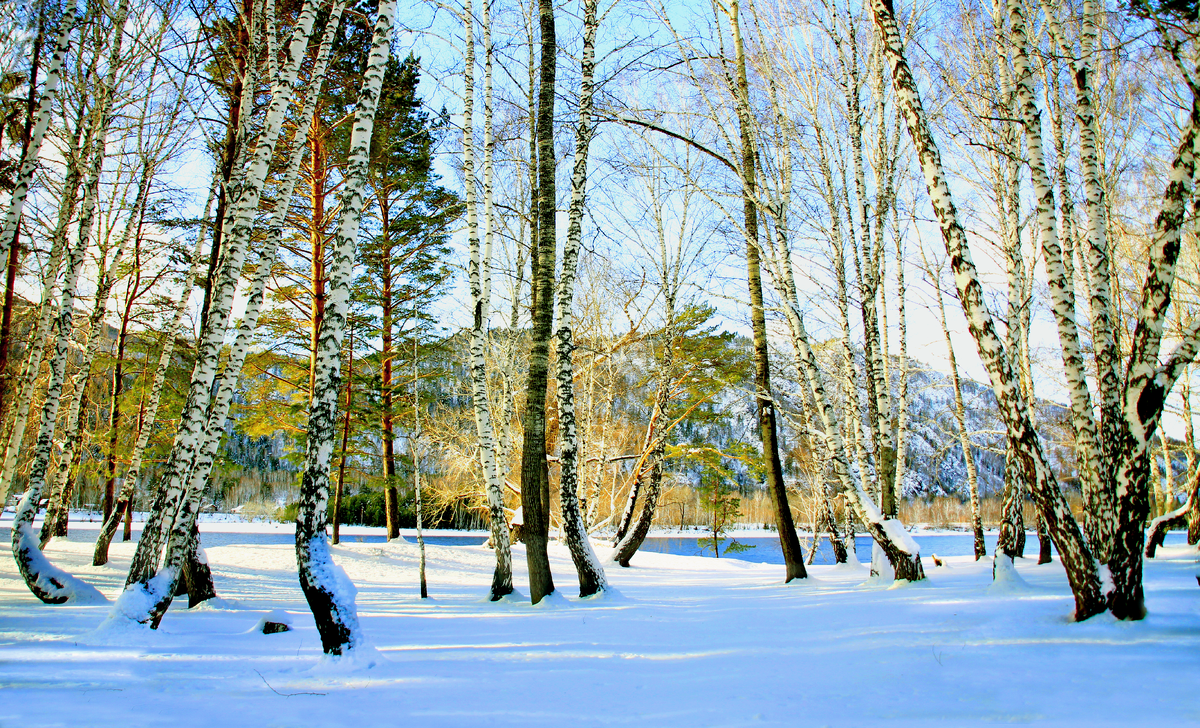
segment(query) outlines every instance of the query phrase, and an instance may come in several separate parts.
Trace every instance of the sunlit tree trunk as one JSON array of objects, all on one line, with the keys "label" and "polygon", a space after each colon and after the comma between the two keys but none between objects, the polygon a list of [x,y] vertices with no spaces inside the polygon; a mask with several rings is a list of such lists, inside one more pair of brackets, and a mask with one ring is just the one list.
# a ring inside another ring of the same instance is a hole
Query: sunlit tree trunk
[{"label": "sunlit tree trunk", "polygon": [[[481,254],[476,201],[473,128],[475,64],[473,2],[465,8],[463,20],[465,28],[467,61],[464,72],[464,105],[463,146],[466,206],[470,255],[468,272],[473,304],[473,321],[470,340],[472,400],[486,491],[491,539],[496,558],[489,598],[494,601],[513,592],[511,549],[508,526],[504,514],[502,471],[497,451],[496,438],[487,392],[488,370],[486,356],[488,322],[490,313],[490,287],[488,283],[491,264],[490,247],[485,247]],[[491,141],[491,72],[490,0],[484,0],[485,64],[485,190],[484,218],[485,238],[491,235],[490,183]]]},{"label": "sunlit tree trunk", "polygon": [[[36,119],[9,199],[3,224],[0,228],[0,261],[8,261],[9,251],[16,238],[25,202],[37,168],[42,144],[51,120],[52,108],[57,98],[62,76],[62,69],[70,44],[70,36],[76,21],[76,0],[67,0],[59,24],[59,31],[52,49],[42,93],[38,103]],[[120,23],[114,22],[114,28],[123,28],[124,15],[119,7],[113,20],[120,19]],[[116,43],[118,54],[111,54],[109,58],[119,58],[120,41]]]},{"label": "sunlit tree trunk", "polygon": [[770,381],[770,367],[762,284],[757,199],[758,176],[752,112],[750,105],[746,55],[742,37],[739,0],[730,0],[726,10],[734,45],[734,68],[735,76],[733,92],[739,127],[740,157],[738,170],[742,184],[747,265],[755,371],[756,404],[767,486],[772,498],[785,566],[785,583],[797,578],[806,578],[803,553],[797,536],[784,481],[779,451],[777,419]]},{"label": "sunlit tree trunk", "polygon": [[559,409],[560,493],[564,535],[579,577],[581,598],[592,595],[608,587],[604,571],[593,549],[584,524],[578,495],[579,479],[579,448],[574,399],[573,331],[574,287],[581,244],[587,179],[588,150],[596,128],[592,120],[595,37],[598,25],[597,0],[584,0],[584,30],[579,111],[575,137],[575,153],[567,237],[559,283],[557,346],[557,389]]},{"label": "sunlit tree trunk", "polygon": [[[125,473],[121,490],[114,507],[102,526],[93,553],[93,565],[100,566],[107,563],[109,546],[123,515],[128,517],[141,473],[143,458],[156,421],[162,393],[166,383],[166,376],[171,364],[177,337],[200,269],[206,226],[202,225],[191,259],[191,265],[184,281],[170,325],[165,329],[166,337],[156,365],[149,397],[139,418],[138,438],[133,448],[129,467]],[[211,210],[216,184],[210,190],[203,220],[207,223]]]},{"label": "sunlit tree trunk", "polygon": [[347,592],[348,579],[332,559],[325,531],[329,493],[329,463],[336,432],[336,414],[341,375],[340,361],[345,329],[355,246],[360,226],[368,170],[371,135],[384,72],[388,60],[397,0],[382,0],[374,26],[371,49],[354,115],[344,186],[340,201],[341,211],[329,279],[329,295],[319,339],[315,384],[308,422],[304,473],[302,478],[300,506],[296,524],[296,553],[301,586],[315,619],[325,654],[340,655],[363,643],[352,592]]},{"label": "sunlit tree trunk", "polygon": [[983,300],[983,292],[945,175],[939,150],[931,132],[914,78],[906,60],[891,0],[873,0],[871,7],[883,51],[891,68],[893,87],[921,165],[935,214],[941,227],[943,239],[950,260],[964,313],[992,383],[999,412],[1006,424],[1010,440],[1019,445],[1018,453],[1034,498],[1047,522],[1047,528],[1057,544],[1075,599],[1075,619],[1086,619],[1104,610],[1097,565],[1060,490],[1030,419],[1024,398],[991,316]]},{"label": "sunlit tree trunk", "polygon": [[[257,145],[243,172],[234,175],[238,183],[232,197],[237,201],[223,222],[222,245],[224,249],[218,279],[214,287],[177,433],[155,499],[127,577],[126,590],[113,616],[143,623],[152,623],[154,610],[169,602],[172,590],[159,591],[163,586],[176,584],[179,573],[166,574],[164,579],[156,579],[164,549],[172,537],[178,542],[190,532],[189,514],[184,506],[188,500],[192,466],[203,446],[220,353],[229,323],[234,295],[249,245],[254,215],[258,210],[262,187],[276,147],[316,15],[316,0],[307,0],[299,16],[288,47],[288,62],[274,88]],[[122,607],[122,603],[137,603],[140,609]]]}]

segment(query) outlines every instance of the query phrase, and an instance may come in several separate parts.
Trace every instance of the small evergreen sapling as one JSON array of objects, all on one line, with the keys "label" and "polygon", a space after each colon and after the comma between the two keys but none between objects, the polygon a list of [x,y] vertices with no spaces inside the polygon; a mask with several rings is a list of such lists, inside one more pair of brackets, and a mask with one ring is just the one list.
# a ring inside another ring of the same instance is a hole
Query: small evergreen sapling
[{"label": "small evergreen sapling", "polygon": [[[703,475],[698,490],[701,508],[707,515],[707,524],[710,536],[698,539],[698,546],[702,552],[711,546],[715,557],[719,558],[721,544],[727,534],[728,528],[741,513],[740,508],[741,499],[726,479],[717,474],[712,474],[706,480]],[[725,549],[726,554],[743,552],[756,547],[752,545],[742,544],[731,538]]]}]

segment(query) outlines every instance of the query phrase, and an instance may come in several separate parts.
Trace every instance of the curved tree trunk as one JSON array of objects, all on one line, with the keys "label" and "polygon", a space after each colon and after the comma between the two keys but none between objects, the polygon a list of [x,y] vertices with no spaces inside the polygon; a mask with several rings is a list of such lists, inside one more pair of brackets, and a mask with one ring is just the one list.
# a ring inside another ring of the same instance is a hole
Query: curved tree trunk
[{"label": "curved tree trunk", "polygon": [[932,135],[914,78],[906,60],[897,22],[890,0],[873,0],[871,5],[883,52],[889,63],[898,104],[904,113],[914,148],[917,152],[953,271],[964,313],[992,383],[1000,413],[1005,421],[1010,437],[1020,445],[1019,454],[1035,499],[1047,522],[1048,530],[1058,546],[1075,599],[1075,619],[1084,620],[1105,610],[1097,565],[1059,488],[1029,417],[1024,398],[984,300],[982,289],[945,175],[938,147]]},{"label": "curved tree trunk", "polygon": [[[14,558],[27,585],[38,598],[48,603],[61,603],[77,593],[91,588],[52,565],[41,553],[38,540],[34,536],[32,526],[42,489],[46,485],[48,470],[73,329],[75,292],[96,217],[100,180],[106,149],[104,137],[111,120],[114,93],[129,1],[123,0],[114,13],[114,27],[118,29],[109,48],[109,68],[105,82],[100,90],[95,124],[97,141],[88,172],[83,206],[78,224],[77,240],[67,261],[54,331],[55,353],[50,362],[50,376],[26,492],[19,504],[13,518],[12,543]],[[89,351],[99,342],[93,341],[89,343]]]},{"label": "curved tree trunk", "polygon": [[288,47],[288,63],[273,89],[265,121],[255,149],[243,172],[237,175],[237,188],[231,198],[237,201],[222,223],[222,263],[202,330],[201,340],[179,426],[156,497],[133,560],[122,600],[139,605],[135,608],[116,610],[119,617],[143,623],[153,623],[153,610],[171,598],[170,589],[164,594],[158,591],[159,587],[177,582],[178,573],[167,574],[165,579],[155,579],[166,546],[171,538],[190,529],[189,503],[198,500],[199,494],[190,494],[191,469],[203,444],[220,353],[228,326],[234,295],[246,256],[255,213],[258,208],[263,183],[272,159],[316,14],[316,0],[307,0],[299,16]]},{"label": "curved tree trunk", "polygon": [[629,567],[631,559],[643,542],[651,527],[661,489],[662,467],[665,439],[660,436],[655,438],[645,466],[641,471],[638,481],[645,481],[642,510],[636,523],[616,545],[610,558],[624,567]]},{"label": "curved tree trunk", "polygon": [[1195,515],[1200,508],[1200,471],[1193,474],[1187,486],[1188,497],[1186,502],[1178,508],[1154,519],[1150,524],[1146,541],[1144,554],[1146,558],[1155,558],[1157,547],[1163,544],[1166,534],[1170,530],[1189,527],[1191,522],[1195,520]]},{"label": "curved tree trunk", "polygon": [[[93,553],[93,566],[100,566],[107,563],[109,546],[120,524],[122,516],[126,517],[128,531],[134,495],[141,475],[142,461],[156,420],[162,393],[174,351],[177,335],[183,320],[202,260],[205,226],[202,225],[191,259],[191,264],[176,306],[171,323],[166,329],[167,337],[157,362],[149,398],[139,422],[138,438],[134,446],[129,468],[125,474],[121,490],[114,507],[102,526]],[[202,220],[208,221],[217,185],[211,187]]]},{"label": "curved tree trunk", "polygon": [[330,293],[321,327],[315,366],[314,390],[309,415],[305,462],[295,540],[300,584],[315,620],[325,654],[341,655],[363,643],[352,592],[346,574],[333,562],[325,529],[329,494],[330,456],[336,434],[337,397],[340,391],[342,348],[347,316],[355,245],[360,227],[374,117],[388,58],[397,0],[384,0],[380,4],[374,28],[371,49],[357,102],[350,142],[346,178],[340,201],[342,211],[335,240],[329,283]]}]

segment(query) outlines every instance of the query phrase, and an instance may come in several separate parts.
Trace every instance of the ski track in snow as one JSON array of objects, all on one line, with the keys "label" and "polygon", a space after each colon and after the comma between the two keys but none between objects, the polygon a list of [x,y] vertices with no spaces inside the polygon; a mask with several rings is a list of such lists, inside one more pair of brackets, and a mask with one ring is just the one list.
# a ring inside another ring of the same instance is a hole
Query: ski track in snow
[{"label": "ski track in snow", "polygon": [[[417,546],[409,541],[388,544],[346,543],[331,550],[358,588],[357,609],[369,646],[344,660],[326,660],[297,581],[293,546],[215,546],[207,551],[220,601],[189,611],[178,598],[158,631],[98,631],[111,606],[45,606],[27,591],[11,557],[0,560],[0,726],[222,726],[638,726],[957,725],[1017,722],[1040,725],[1193,725],[1200,721],[1200,599],[1196,548],[1166,546],[1147,566],[1148,619],[1122,624],[1105,615],[1077,625],[1066,620],[1072,606],[1062,566],[1018,559],[1022,590],[991,590],[991,558],[950,557],[940,569],[926,558],[927,582],[899,587],[865,586],[866,568],[815,565],[807,582],[782,585],[782,566],[639,552],[630,569],[606,569],[615,592],[581,601],[566,546],[553,542],[550,556],[559,593],[535,608],[522,596],[491,604],[485,600],[495,557],[482,547],[428,545],[430,601],[417,598]],[[90,567],[91,544],[54,540],[45,552],[52,561],[116,599],[135,545],[115,540],[109,565]],[[287,612],[293,631],[263,636],[254,628],[271,609]],[[524,546],[516,545],[513,558],[517,591],[527,594]]]}]

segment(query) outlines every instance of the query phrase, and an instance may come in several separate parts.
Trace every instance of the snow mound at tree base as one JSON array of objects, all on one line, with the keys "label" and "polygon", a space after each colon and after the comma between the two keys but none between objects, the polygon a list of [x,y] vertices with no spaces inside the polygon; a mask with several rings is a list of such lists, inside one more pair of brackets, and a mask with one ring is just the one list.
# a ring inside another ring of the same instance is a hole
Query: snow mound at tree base
[{"label": "snow mound at tree base", "polygon": [[988,588],[988,593],[992,595],[1023,594],[1034,590],[1017,572],[1013,559],[1002,554],[998,554],[993,560],[993,582]]}]

